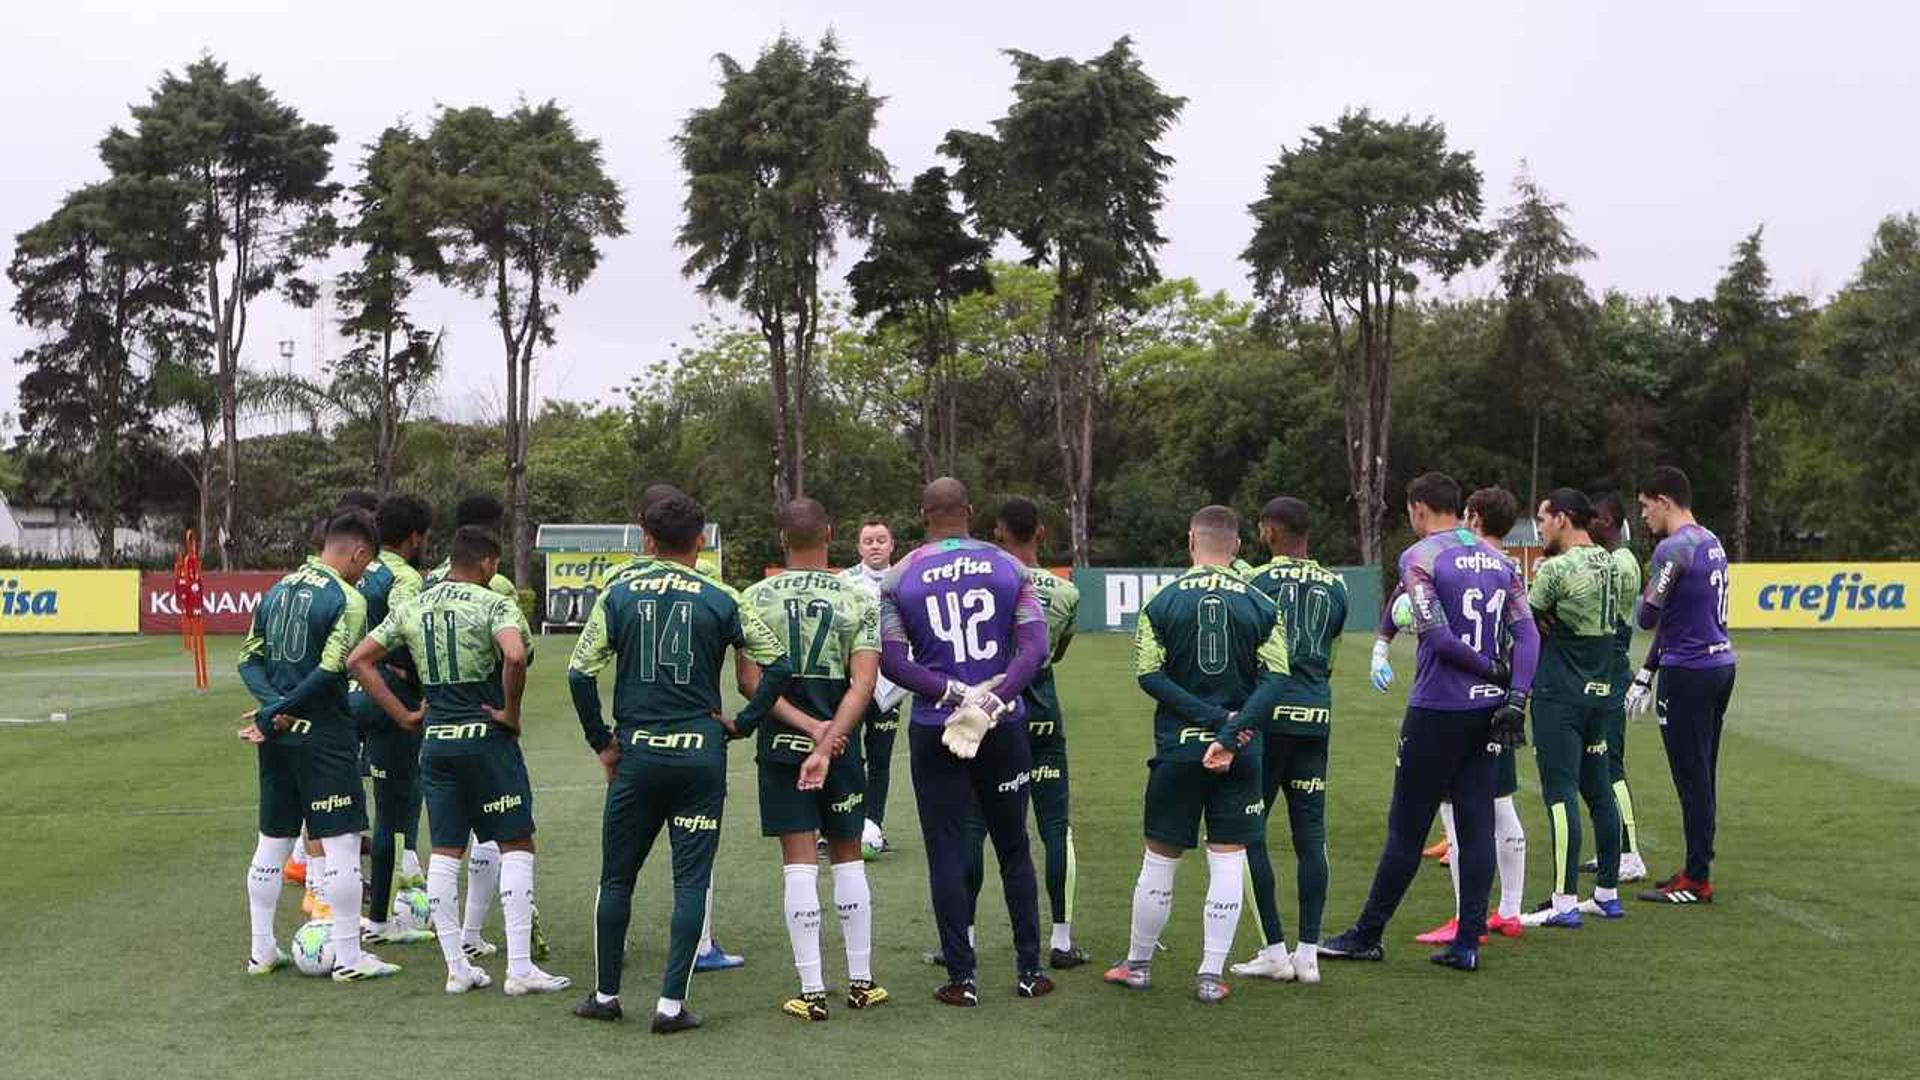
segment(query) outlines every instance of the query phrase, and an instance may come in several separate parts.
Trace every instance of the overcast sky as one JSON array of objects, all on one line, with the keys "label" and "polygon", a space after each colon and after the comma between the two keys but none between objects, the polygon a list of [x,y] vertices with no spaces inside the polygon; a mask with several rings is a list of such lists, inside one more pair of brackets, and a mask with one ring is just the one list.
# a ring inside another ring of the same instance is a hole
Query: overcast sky
[{"label": "overcast sky", "polygon": [[[510,107],[518,97],[558,99],[595,138],[628,199],[628,235],[606,246],[601,270],[579,295],[562,300],[559,346],[542,365],[542,394],[599,399],[671,348],[709,309],[680,275],[674,243],[682,183],[668,141],[687,112],[714,100],[715,52],[747,60],[783,28],[812,41],[829,28],[885,103],[876,138],[902,180],[935,162],[934,147],[950,127],[982,128],[1006,109],[1011,72],[1001,48],[1089,57],[1127,33],[1164,89],[1191,99],[1165,147],[1176,159],[1163,218],[1162,272],[1245,295],[1246,210],[1278,150],[1351,105],[1444,121],[1453,146],[1473,152],[1485,173],[1489,211],[1503,205],[1520,159],[1572,210],[1575,232],[1598,253],[1589,281],[1644,294],[1697,294],[1710,288],[1734,243],[1757,223],[1767,225],[1767,255],[1782,286],[1823,295],[1847,281],[1882,215],[1920,208],[1920,140],[1914,138],[1920,16],[1910,5],[1829,0],[1817,3],[1432,3],[999,2],[940,5],[862,0],[803,2],[606,3],[388,0],[8,3],[0,28],[0,84],[9,107],[0,123],[0,235],[7,239],[44,217],[64,192],[101,176],[94,144],[168,70],[211,50],[236,74],[256,73],[289,104],[339,132],[335,178],[347,181],[360,147],[396,118],[427,122],[438,104]],[[502,358],[480,300],[433,291],[417,307],[421,323],[448,327],[453,361],[441,396],[461,412],[500,395]],[[264,302],[254,316],[246,356],[256,366],[277,362],[279,340],[296,341],[296,367],[310,369],[315,350],[313,315]],[[32,338],[0,318],[0,412],[12,409],[19,371],[10,362]],[[1455,290],[1488,291],[1494,280],[1485,270],[1454,283]]]}]

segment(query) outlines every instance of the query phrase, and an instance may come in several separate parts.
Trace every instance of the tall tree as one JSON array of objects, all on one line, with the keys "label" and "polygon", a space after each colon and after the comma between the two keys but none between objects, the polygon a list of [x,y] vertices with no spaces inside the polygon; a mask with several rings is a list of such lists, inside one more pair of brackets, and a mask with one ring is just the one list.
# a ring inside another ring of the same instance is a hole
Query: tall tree
[{"label": "tall tree", "polygon": [[232,81],[224,64],[205,55],[177,75],[165,72],[147,104],[133,107],[133,130],[113,127],[99,145],[102,158],[115,176],[165,176],[191,188],[195,196],[183,209],[185,223],[198,240],[199,301],[210,329],[220,396],[226,490],[217,548],[223,570],[230,566],[237,511],[239,378],[250,301],[276,287],[294,303],[311,303],[315,287],[297,276],[300,267],[328,251],[334,231],[330,208],[340,189],[328,180],[335,134],[329,126],[308,122],[263,85],[257,75]]},{"label": "tall tree", "polygon": [[21,442],[39,451],[46,474],[95,533],[100,566],[112,564],[119,524],[139,516],[147,445],[155,434],[150,367],[203,346],[192,308],[195,273],[192,238],[180,226],[189,192],[165,179],[120,177],[71,193],[48,219],[20,234],[7,273],[18,292],[12,310],[21,323],[44,334],[18,361],[29,369],[19,383]]},{"label": "tall tree", "polygon": [[907,191],[891,195],[878,215],[866,254],[847,276],[856,318],[877,315],[880,332],[902,332],[920,371],[915,436],[926,480],[957,472],[957,422],[960,381],[954,370],[953,303],[966,294],[989,291],[994,281],[986,266],[992,242],[968,232],[964,218],[953,206],[953,195],[947,172],[936,166],[915,177]]},{"label": "tall tree", "polygon": [[1257,290],[1280,310],[1293,311],[1302,303],[1316,305],[1335,346],[1345,419],[1346,454],[1363,560],[1372,565],[1381,562],[1392,427],[1392,376],[1395,318],[1416,288],[1420,270],[1445,279],[1492,256],[1493,237],[1477,225],[1482,208],[1481,176],[1470,153],[1450,150],[1440,122],[1381,121],[1363,109],[1344,113],[1334,126],[1315,126],[1296,148],[1285,149],[1267,176],[1265,196],[1249,206],[1257,227],[1241,258],[1249,263]]},{"label": "tall tree", "polygon": [[1172,158],[1157,146],[1184,108],[1185,99],[1162,92],[1123,36],[1104,53],[1085,62],[1066,57],[1048,59],[1009,49],[1015,69],[1014,102],[989,134],[951,130],[940,151],[960,163],[955,180],[977,222],[988,235],[1010,234],[1026,249],[1028,265],[1051,267],[1057,282],[1051,325],[1050,377],[1055,411],[1055,439],[1067,485],[1071,544],[1076,565],[1086,565],[1090,556],[1096,420],[1104,389],[1103,328],[1112,309],[1133,303],[1140,289],[1159,278],[1154,253],[1164,242],[1156,223]]},{"label": "tall tree", "polygon": [[698,292],[737,303],[754,319],[768,350],[774,426],[772,494],[776,505],[805,493],[807,405],[814,386],[816,348],[822,313],[820,275],[842,236],[865,236],[890,172],[890,164],[870,140],[881,99],[854,75],[831,33],[810,53],[797,39],[782,33],[748,69],[724,53],[715,58],[721,69],[719,102],[691,113],[674,140],[687,180],[678,245],[689,250],[682,272],[697,279]]},{"label": "tall tree", "polygon": [[1676,321],[1692,335],[1700,350],[1699,382],[1690,390],[1710,402],[1715,413],[1732,416],[1735,464],[1733,542],[1733,558],[1741,562],[1748,558],[1755,494],[1755,453],[1761,403],[1797,382],[1811,324],[1810,308],[1803,297],[1775,295],[1762,244],[1763,227],[1757,227],[1734,248],[1732,260],[1710,298],[1675,303]]},{"label": "tall tree", "polygon": [[481,106],[442,110],[426,139],[424,164],[402,183],[418,185],[416,211],[425,239],[415,256],[420,266],[473,295],[490,299],[506,362],[505,456],[509,513],[513,519],[514,579],[524,585],[530,579],[532,534],[528,480],[529,449],[532,435],[534,362],[539,349],[555,345],[557,309],[554,292],[575,293],[586,283],[600,261],[599,240],[624,235],[624,199],[617,184],[606,172],[598,140],[583,137],[564,109],[550,101],[537,105],[523,103],[505,115]]},{"label": "tall tree", "polygon": [[1528,510],[1538,506],[1540,498],[1540,437],[1543,411],[1562,402],[1572,388],[1571,363],[1590,325],[1594,304],[1584,282],[1571,268],[1594,257],[1592,251],[1573,237],[1566,220],[1566,204],[1551,199],[1523,163],[1513,186],[1515,201],[1496,223],[1495,234],[1501,246],[1499,272],[1506,300],[1503,322],[1502,351],[1515,387],[1523,387],[1532,416]]},{"label": "tall tree", "polygon": [[374,430],[374,469],[381,494],[392,491],[399,429],[417,396],[438,375],[440,356],[438,336],[412,323],[405,306],[414,288],[408,256],[419,253],[421,216],[408,181],[420,175],[420,141],[403,125],[387,128],[362,158],[360,178],[349,191],[355,215],[342,234],[345,241],[361,249],[359,268],[341,274],[335,300],[346,313],[340,328],[355,344],[331,366],[338,397],[372,402],[370,419]]}]

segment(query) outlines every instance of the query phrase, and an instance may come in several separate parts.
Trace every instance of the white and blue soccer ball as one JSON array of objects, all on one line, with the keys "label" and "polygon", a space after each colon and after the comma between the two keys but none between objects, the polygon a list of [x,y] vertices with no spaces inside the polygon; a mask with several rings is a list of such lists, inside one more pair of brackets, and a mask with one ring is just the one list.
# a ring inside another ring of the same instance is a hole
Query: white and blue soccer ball
[{"label": "white and blue soccer ball", "polygon": [[392,904],[391,915],[394,924],[399,930],[431,930],[431,902],[427,892],[419,888],[404,888],[396,891]]},{"label": "white and blue soccer ball", "polygon": [[1402,592],[1395,600],[1392,606],[1392,619],[1395,626],[1402,631],[1411,629],[1414,621],[1411,597]]},{"label": "white and blue soccer ball", "polygon": [[327,976],[331,974],[336,960],[331,938],[331,922],[315,920],[304,924],[294,934],[291,943],[291,953],[294,965],[302,974],[313,976]]}]

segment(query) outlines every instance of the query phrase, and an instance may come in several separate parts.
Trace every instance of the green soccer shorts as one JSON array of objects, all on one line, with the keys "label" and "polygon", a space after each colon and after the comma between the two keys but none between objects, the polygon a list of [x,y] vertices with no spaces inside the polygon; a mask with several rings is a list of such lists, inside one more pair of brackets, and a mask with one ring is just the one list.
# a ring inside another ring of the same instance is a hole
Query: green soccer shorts
[{"label": "green soccer shorts", "polygon": [[358,833],[367,828],[357,743],[314,741],[296,745],[270,741],[258,747],[259,806],[258,827],[260,834],[276,838],[297,837],[304,822],[309,836],[316,839]]},{"label": "green soccer shorts", "polygon": [[1260,791],[1262,775],[1261,746],[1257,740],[1238,753],[1226,774],[1209,773],[1198,761],[1151,761],[1145,797],[1144,832],[1148,839],[1185,849],[1198,847],[1203,820],[1208,843],[1247,845],[1264,843],[1265,803]]},{"label": "green soccer shorts", "polygon": [[799,765],[765,761],[758,765],[761,831],[763,836],[772,837],[786,834],[815,832],[831,840],[859,840],[865,821],[866,778],[864,764],[857,754],[844,754],[832,760],[823,789],[816,791],[798,790]]},{"label": "green soccer shorts", "polygon": [[467,754],[423,757],[420,763],[421,785],[429,818],[430,843],[436,848],[465,848],[470,833],[481,842],[514,841],[534,835],[533,798],[524,759],[516,739],[488,739],[479,751]]}]

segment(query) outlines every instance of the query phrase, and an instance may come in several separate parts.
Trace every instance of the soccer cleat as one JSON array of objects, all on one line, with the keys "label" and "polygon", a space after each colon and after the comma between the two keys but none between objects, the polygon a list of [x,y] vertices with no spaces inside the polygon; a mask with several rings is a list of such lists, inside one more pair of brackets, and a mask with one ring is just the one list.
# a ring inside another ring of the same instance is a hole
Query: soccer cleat
[{"label": "soccer cleat", "polygon": [[976,1007],[979,1002],[977,987],[972,980],[948,983],[936,990],[934,998],[943,1004],[959,1007]]},{"label": "soccer cleat", "polygon": [[1264,978],[1282,982],[1293,981],[1297,975],[1293,964],[1284,944],[1262,948],[1250,961],[1233,964],[1230,969],[1232,973],[1239,976]]},{"label": "soccer cleat", "polygon": [[559,992],[569,989],[572,985],[570,977],[548,973],[536,967],[529,975],[522,977],[508,976],[505,981],[504,992],[507,996],[525,996],[535,994]]},{"label": "soccer cleat", "polygon": [[672,1016],[656,1012],[651,1025],[652,1034],[664,1035],[697,1029],[702,1026],[702,1020],[698,1015],[683,1007],[680,1012]]},{"label": "soccer cleat", "polygon": [[1590,898],[1580,903],[1577,910],[1584,915],[1591,915],[1610,920],[1623,918],[1626,914],[1624,907],[1619,899],[1599,900]]},{"label": "soccer cleat", "polygon": [[1459,945],[1455,943],[1431,954],[1430,961],[1440,966],[1468,972],[1477,971],[1479,951],[1477,947]]},{"label": "soccer cleat", "polygon": [[708,950],[695,955],[694,972],[708,972],[735,969],[746,965],[746,960],[743,956],[727,953],[717,942],[713,942]]},{"label": "soccer cleat", "polygon": [[283,865],[283,882],[288,885],[299,886],[304,886],[307,879],[307,863],[290,858]]},{"label": "soccer cleat", "polygon": [[1583,919],[1578,906],[1562,910],[1552,909],[1530,912],[1519,917],[1523,926],[1536,928],[1547,927],[1569,929],[1580,929],[1583,925]]},{"label": "soccer cleat", "polygon": [[1619,882],[1624,883],[1631,883],[1647,880],[1650,875],[1643,859],[1637,852],[1626,852],[1621,855],[1619,867]]},{"label": "soccer cleat", "polygon": [[1689,904],[1712,903],[1715,894],[1710,883],[1693,881],[1683,873],[1676,875],[1667,882],[1638,894],[1638,898],[1644,901],[1677,904]]},{"label": "soccer cleat", "polygon": [[363,920],[362,935],[363,943],[375,945],[400,944],[413,944],[435,940],[436,936],[432,930],[420,928],[403,928],[392,922],[382,923],[374,923]]},{"label": "soccer cleat", "polygon": [[1443,836],[1443,838],[1422,850],[1422,857],[1441,860],[1445,860],[1450,850],[1450,843]]},{"label": "soccer cleat", "polygon": [[484,989],[492,984],[492,978],[483,970],[470,964],[462,971],[456,972],[449,971],[443,990],[448,994],[462,994],[474,989]]},{"label": "soccer cleat", "polygon": [[246,967],[246,974],[253,976],[262,976],[270,974],[288,966],[291,962],[291,957],[285,950],[275,946],[273,957],[263,962],[250,959]]},{"label": "soccer cleat", "polygon": [[807,991],[785,1001],[781,1007],[783,1012],[791,1016],[812,1022],[826,1022],[830,1017],[827,992],[823,989],[818,991]]},{"label": "soccer cleat", "polygon": [[1105,982],[1124,987],[1129,990],[1144,991],[1152,986],[1150,962],[1140,961],[1124,960],[1106,971],[1103,977]]},{"label": "soccer cleat", "polygon": [[1425,944],[1444,944],[1451,943],[1457,935],[1458,919],[1457,916],[1450,918],[1440,926],[1415,936],[1414,940],[1418,943]]},{"label": "soccer cleat", "polygon": [[1598,870],[1598,858],[1589,858],[1579,864],[1578,872],[1582,874],[1596,874]]},{"label": "soccer cleat", "polygon": [[1318,946],[1314,943],[1302,942],[1296,947],[1292,960],[1297,982],[1304,985],[1316,985],[1321,981],[1318,963]]},{"label": "soccer cleat", "polygon": [[618,998],[608,1002],[601,1002],[597,993],[590,991],[582,1002],[576,1005],[573,1010],[574,1015],[581,1018],[611,1022],[621,1020],[624,1014]]},{"label": "soccer cleat", "polygon": [[1016,995],[1022,998],[1038,998],[1054,992],[1055,985],[1049,976],[1039,971],[1021,973],[1016,980]]},{"label": "soccer cleat", "polygon": [[1202,973],[1195,978],[1195,998],[1201,1002],[1208,1004],[1217,1004],[1227,999],[1231,994],[1231,989],[1218,974]]},{"label": "soccer cleat", "polygon": [[[531,959],[536,962],[546,960],[550,954],[549,942],[543,926],[538,908],[535,906],[531,908]],[[509,987],[513,983],[510,978]]]},{"label": "soccer cleat", "polygon": [[498,947],[482,938],[473,937],[463,939],[461,947],[463,953],[467,959],[472,960],[494,955],[498,953]]},{"label": "soccer cleat", "polygon": [[402,969],[399,965],[383,961],[372,952],[363,952],[360,958],[355,964],[348,966],[336,966],[331,973],[332,980],[337,983],[346,983],[364,981],[398,975]]},{"label": "soccer cleat", "polygon": [[[331,919],[331,913],[329,908],[314,889],[310,888],[304,890],[301,902],[301,911],[311,919]],[[324,917],[320,913],[323,909],[328,912]]]},{"label": "soccer cleat", "polygon": [[874,1007],[890,999],[890,993],[871,979],[865,980],[850,980],[847,991],[847,1003],[850,1008],[858,1010]]},{"label": "soccer cleat", "polygon": [[1058,970],[1066,970],[1078,967],[1090,961],[1091,957],[1086,951],[1076,945],[1064,950],[1060,949],[1051,949],[1049,956],[1049,967]]},{"label": "soccer cleat", "polygon": [[[1524,926],[1519,916],[1504,916],[1497,913],[1488,914],[1486,923],[1489,933],[1511,938],[1518,938],[1524,935]],[[1481,944],[1487,943],[1488,935],[1482,935]]]},{"label": "soccer cleat", "polygon": [[1378,962],[1384,960],[1384,948],[1381,942],[1367,939],[1356,929],[1350,929],[1318,944],[1318,953],[1322,956],[1340,959]]}]

